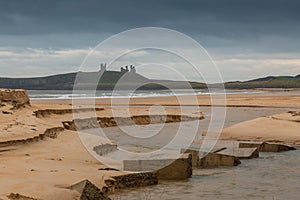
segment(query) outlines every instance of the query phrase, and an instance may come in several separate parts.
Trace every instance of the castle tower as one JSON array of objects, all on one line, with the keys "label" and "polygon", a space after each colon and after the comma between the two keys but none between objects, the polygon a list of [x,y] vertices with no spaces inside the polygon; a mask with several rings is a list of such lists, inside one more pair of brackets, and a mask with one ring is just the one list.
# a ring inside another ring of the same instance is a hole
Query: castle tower
[{"label": "castle tower", "polygon": [[107,64],[105,63],[101,63],[100,66],[100,72],[105,72],[106,70],[106,68]]},{"label": "castle tower", "polygon": [[123,67],[121,67],[120,70],[121,73],[126,73],[127,72],[125,68]]},{"label": "castle tower", "polygon": [[130,65],[130,72],[135,73],[136,73],[136,70],[134,66],[132,65]]}]

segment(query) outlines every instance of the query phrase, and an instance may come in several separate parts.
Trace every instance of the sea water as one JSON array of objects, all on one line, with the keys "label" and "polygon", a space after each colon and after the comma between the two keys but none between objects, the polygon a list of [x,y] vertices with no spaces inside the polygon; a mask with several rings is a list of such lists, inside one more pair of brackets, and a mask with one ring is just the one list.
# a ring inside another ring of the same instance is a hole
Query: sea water
[{"label": "sea water", "polygon": [[[200,90],[177,89],[172,91],[168,90],[140,90],[134,91],[122,90],[118,91],[102,90],[95,91],[89,90],[76,91],[68,90],[27,90],[28,94],[31,99],[61,99],[82,98],[115,98],[136,97],[134,98],[143,97],[169,96],[188,95],[203,95],[212,94],[225,93],[221,90],[216,91]],[[239,94],[258,93],[262,93],[258,91],[247,91],[237,90],[233,91],[227,90],[225,94]]]}]

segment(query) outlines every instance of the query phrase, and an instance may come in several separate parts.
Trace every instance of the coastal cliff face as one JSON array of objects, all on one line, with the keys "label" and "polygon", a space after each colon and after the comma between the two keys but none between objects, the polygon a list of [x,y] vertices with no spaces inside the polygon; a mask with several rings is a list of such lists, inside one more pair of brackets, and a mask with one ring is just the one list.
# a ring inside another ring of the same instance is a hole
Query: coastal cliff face
[{"label": "coastal cliff face", "polygon": [[8,103],[12,104],[14,108],[18,108],[23,106],[30,105],[30,100],[28,95],[26,91],[22,89],[0,89],[0,103]]}]

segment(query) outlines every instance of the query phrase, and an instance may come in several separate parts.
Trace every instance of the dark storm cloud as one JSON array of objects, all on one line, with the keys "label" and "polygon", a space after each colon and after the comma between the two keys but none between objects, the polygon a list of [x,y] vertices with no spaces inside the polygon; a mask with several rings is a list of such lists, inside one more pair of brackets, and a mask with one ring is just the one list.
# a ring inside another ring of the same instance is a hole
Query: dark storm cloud
[{"label": "dark storm cloud", "polygon": [[77,0],[69,1],[57,1],[53,0],[49,1],[28,0],[26,1],[0,1],[0,34],[30,35],[31,34],[66,34],[75,32],[78,33],[114,33],[131,28],[143,26],[161,26],[175,29],[190,34],[196,34],[211,35],[228,38],[236,37],[240,38],[255,37],[266,34],[289,36],[291,37],[299,35],[300,31],[299,25],[300,19],[300,13],[298,10],[300,6],[300,2],[296,0],[281,1],[279,0],[253,0],[249,1],[237,0],[212,0],[208,1],[194,0],[149,0],[145,1],[141,0],[120,0],[100,1],[95,0],[81,1]]},{"label": "dark storm cloud", "polygon": [[298,74],[300,67],[300,50],[299,46],[300,42],[300,1],[296,0],[106,0],[65,0],[25,0],[21,1],[13,0],[0,0],[0,69],[2,76],[34,76],[75,71],[92,47],[111,36],[125,30],[138,27],[153,26],[169,28],[177,30],[192,37],[205,47],[216,61],[223,74],[225,80],[244,80],[268,75],[291,74]]}]

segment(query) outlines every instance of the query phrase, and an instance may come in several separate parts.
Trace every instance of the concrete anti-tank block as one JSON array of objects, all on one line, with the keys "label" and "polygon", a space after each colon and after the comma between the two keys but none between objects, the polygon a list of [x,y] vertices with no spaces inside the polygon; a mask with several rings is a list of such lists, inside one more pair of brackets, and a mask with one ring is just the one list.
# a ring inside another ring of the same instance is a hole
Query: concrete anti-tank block
[{"label": "concrete anti-tank block", "polygon": [[181,152],[185,152],[191,154],[192,156],[192,163],[193,167],[198,168],[207,168],[225,166],[236,166],[240,164],[241,163],[239,159],[238,158],[234,156],[226,155],[215,153],[207,153],[201,152],[201,155],[199,151],[190,149],[182,149]]},{"label": "concrete anti-tank block", "polygon": [[225,149],[217,153],[220,153],[218,154],[228,155],[236,157],[240,159],[249,159],[258,158],[259,156],[259,149],[257,148],[227,148],[229,149]]},{"label": "concrete anti-tank block", "polygon": [[291,146],[282,144],[271,143],[263,142],[265,143],[260,143],[252,142],[254,143],[249,142],[245,142],[243,143],[239,143],[239,147],[242,148],[258,148],[260,152],[279,152],[286,151],[295,150],[297,149]]},{"label": "concrete anti-tank block", "polygon": [[156,171],[159,179],[169,180],[184,179],[190,178],[192,175],[192,155],[188,154],[183,154],[180,158],[176,159],[167,159],[135,160],[124,160],[123,165],[124,163],[124,170],[129,171]]}]

